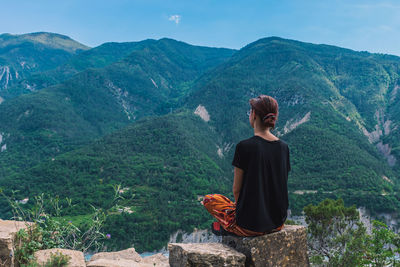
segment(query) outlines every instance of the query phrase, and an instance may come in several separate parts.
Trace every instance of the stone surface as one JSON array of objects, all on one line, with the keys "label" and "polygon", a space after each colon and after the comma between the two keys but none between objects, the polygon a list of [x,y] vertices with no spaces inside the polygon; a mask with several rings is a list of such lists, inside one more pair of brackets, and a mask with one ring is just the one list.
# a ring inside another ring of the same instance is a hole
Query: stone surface
[{"label": "stone surface", "polygon": [[169,255],[169,263],[171,267],[207,267],[228,266],[233,267],[240,266],[244,266],[245,260],[245,255],[242,254],[231,248],[230,247],[220,243],[191,243],[187,244],[177,243],[168,243]]},{"label": "stone surface", "polygon": [[103,252],[95,254],[92,256],[90,261],[92,261],[100,259],[117,260],[121,260],[121,259],[134,261],[139,262],[142,260],[141,256],[136,252],[134,248],[130,248],[125,250],[114,252]]},{"label": "stone surface", "polygon": [[[167,257],[160,253],[157,254],[143,258],[141,263],[142,263],[141,267],[143,266],[144,267],[148,265],[150,267],[156,266],[159,267],[169,267],[169,260]],[[145,264],[147,265],[144,265]]]},{"label": "stone surface", "polygon": [[91,259],[87,264],[88,267],[155,267],[153,266],[165,267],[169,266],[167,258],[161,254],[158,254],[144,258],[143,258],[136,252],[134,248],[130,248],[125,250],[116,252],[104,252],[93,255]]},{"label": "stone surface", "polygon": [[122,259],[118,260],[102,259],[98,259],[94,261],[90,261],[87,265],[89,267],[137,267],[139,266],[138,263],[127,260]]},{"label": "stone surface", "polygon": [[0,266],[9,267],[14,267],[14,257],[13,259],[14,251],[13,244],[16,234],[19,230],[27,227],[28,223],[26,222],[11,221],[5,220],[0,220]]},{"label": "stone surface", "polygon": [[257,237],[239,237],[225,236],[222,238],[222,242],[242,253],[246,255],[246,267],[266,267],[285,266],[289,267],[293,266],[298,267],[309,266],[307,251],[307,238],[306,227],[302,226],[285,225],[284,229],[278,232],[273,233]]},{"label": "stone surface", "polygon": [[60,253],[62,254],[70,257],[69,262],[67,266],[70,267],[86,267],[86,264],[84,258],[84,254],[80,251],[71,250],[67,249],[53,248],[55,249],[49,249],[37,251],[34,255],[37,261],[40,265],[44,265],[50,258],[52,254]]}]

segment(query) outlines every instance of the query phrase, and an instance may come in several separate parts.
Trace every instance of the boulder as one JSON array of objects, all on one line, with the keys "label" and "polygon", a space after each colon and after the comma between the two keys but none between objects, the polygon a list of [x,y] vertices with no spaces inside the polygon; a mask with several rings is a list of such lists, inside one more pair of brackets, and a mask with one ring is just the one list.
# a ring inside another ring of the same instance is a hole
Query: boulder
[{"label": "boulder", "polygon": [[142,266],[145,267],[144,263],[146,266],[153,267],[153,266],[160,267],[169,267],[169,260],[167,257],[160,253],[157,254],[143,258],[141,263],[144,265]]},{"label": "boulder", "polygon": [[4,220],[0,220],[0,266],[9,267],[14,267],[14,241],[16,233],[21,229],[26,228],[29,224],[28,222],[24,222]]},{"label": "boulder", "polygon": [[55,248],[53,249],[40,250],[36,252],[35,251],[34,257],[35,255],[36,260],[39,265],[44,265],[50,258],[52,254],[56,254],[59,253],[67,256],[70,258],[67,266],[70,267],[86,267],[86,264],[84,258],[84,254],[80,251],[65,249]]},{"label": "boulder", "polygon": [[306,227],[302,226],[286,225],[281,231],[257,237],[242,237],[224,236],[221,242],[246,255],[246,267],[271,267],[279,266],[298,267],[309,266],[307,251],[307,238]]},{"label": "boulder", "polygon": [[88,267],[152,267],[156,266],[165,267],[169,266],[167,258],[161,254],[157,254],[149,257],[143,258],[136,252],[134,248],[130,248],[125,250],[116,252],[104,252],[93,255],[91,259],[87,264]]},{"label": "boulder", "polygon": [[219,243],[191,243],[187,244],[179,243],[168,243],[169,255],[169,263],[171,267],[206,267],[227,266],[234,267],[238,266],[243,267],[245,263],[245,255],[240,253],[226,245]]},{"label": "boulder", "polygon": [[118,260],[124,259],[125,260],[129,260],[137,262],[140,262],[142,258],[141,257],[135,250],[134,248],[130,248],[125,250],[114,252],[103,252],[97,253],[92,256],[90,261],[94,261],[99,259]]}]

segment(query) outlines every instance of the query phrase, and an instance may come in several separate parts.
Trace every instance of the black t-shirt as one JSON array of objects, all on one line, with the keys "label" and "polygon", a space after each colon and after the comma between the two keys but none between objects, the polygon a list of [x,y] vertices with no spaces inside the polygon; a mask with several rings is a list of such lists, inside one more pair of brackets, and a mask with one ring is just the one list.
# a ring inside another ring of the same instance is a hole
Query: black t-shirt
[{"label": "black t-shirt", "polygon": [[249,230],[260,232],[265,232],[270,231],[282,225],[286,219],[288,206],[288,194],[287,185],[288,173],[290,169],[289,149],[287,144],[283,140],[270,141],[258,136],[254,136],[250,138],[242,141],[237,144],[232,165],[244,170],[243,182],[238,200],[236,204],[236,222],[239,226]]}]

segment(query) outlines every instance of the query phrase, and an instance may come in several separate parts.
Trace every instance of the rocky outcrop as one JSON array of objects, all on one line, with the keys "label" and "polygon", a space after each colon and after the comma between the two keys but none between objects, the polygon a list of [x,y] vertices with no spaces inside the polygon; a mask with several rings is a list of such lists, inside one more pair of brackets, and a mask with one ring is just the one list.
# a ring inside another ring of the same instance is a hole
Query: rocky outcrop
[{"label": "rocky outcrop", "polygon": [[[284,229],[279,232],[257,237],[240,237],[224,236],[221,243],[168,243],[169,259],[161,253],[143,258],[132,248],[116,252],[103,252],[93,255],[90,261],[85,263],[83,252],[64,249],[52,249],[37,251],[34,255],[38,263],[42,265],[50,259],[52,254],[60,253],[69,257],[69,267],[150,267],[158,266],[161,267],[186,267],[229,266],[233,267],[238,266],[294,266],[298,267],[309,266],[307,252],[307,242],[306,227],[302,226],[295,226],[287,225]],[[26,228],[29,224],[28,222],[6,221],[0,220],[0,266],[9,267],[18,267],[14,261],[14,245],[16,233],[21,229]],[[209,236],[203,233],[199,231],[201,237]],[[198,236],[197,240],[202,240]]]},{"label": "rocky outcrop", "polygon": [[257,237],[241,237],[225,236],[221,239],[223,243],[246,255],[246,267],[273,267],[277,266],[298,267],[309,266],[307,251],[307,238],[306,227],[302,226],[286,225],[282,231]]},{"label": "rocky outcrop", "polygon": [[125,250],[116,252],[103,252],[93,255],[91,259],[87,264],[88,267],[155,267],[153,266],[165,267],[169,266],[167,257],[161,254],[158,254],[144,258],[143,258],[136,252],[134,248],[130,248]]},{"label": "rocky outcrop", "polygon": [[11,221],[5,220],[0,220],[0,266],[9,267],[14,267],[14,240],[17,232],[21,229],[26,228],[27,224],[26,222]]},{"label": "rocky outcrop", "polygon": [[69,257],[68,267],[86,267],[86,264],[84,258],[84,254],[80,251],[71,250],[67,249],[53,248],[55,249],[49,249],[37,251],[34,255],[38,264],[41,266],[43,265],[50,260],[51,256],[54,255],[61,254],[66,256]]},{"label": "rocky outcrop", "polygon": [[229,266],[233,267],[240,266],[244,266],[246,256],[240,253],[226,245],[219,243],[194,243],[190,244],[174,243],[168,244],[169,254],[169,263],[171,267],[204,267]]},{"label": "rocky outcrop", "polygon": [[381,108],[375,111],[375,118],[377,122],[375,126],[375,130],[370,132],[363,126],[360,127],[363,133],[368,139],[371,144],[375,144],[378,150],[387,160],[388,164],[392,167],[396,165],[397,160],[395,156],[391,154],[391,149],[392,149],[390,144],[383,144],[383,137],[390,135],[394,131],[398,129],[398,125],[395,125],[392,121],[387,118],[388,117],[384,112],[383,108]]}]

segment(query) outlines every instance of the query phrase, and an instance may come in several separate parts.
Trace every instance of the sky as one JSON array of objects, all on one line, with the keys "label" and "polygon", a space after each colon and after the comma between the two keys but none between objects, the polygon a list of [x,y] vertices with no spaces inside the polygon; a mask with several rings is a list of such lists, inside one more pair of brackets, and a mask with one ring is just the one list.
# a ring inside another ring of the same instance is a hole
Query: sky
[{"label": "sky", "polygon": [[400,0],[376,0],[372,1],[336,0],[167,0],[14,0],[0,0],[0,33],[18,34],[42,31],[64,34],[86,45],[94,47],[106,42],[140,41],[146,39],[158,39],[166,37],[186,42],[190,44],[217,47],[223,47],[239,49],[250,43],[262,38],[273,36],[320,44],[330,44],[355,50],[400,55]]}]

